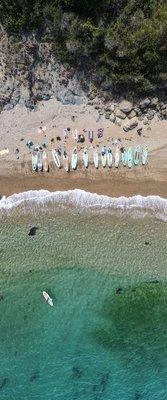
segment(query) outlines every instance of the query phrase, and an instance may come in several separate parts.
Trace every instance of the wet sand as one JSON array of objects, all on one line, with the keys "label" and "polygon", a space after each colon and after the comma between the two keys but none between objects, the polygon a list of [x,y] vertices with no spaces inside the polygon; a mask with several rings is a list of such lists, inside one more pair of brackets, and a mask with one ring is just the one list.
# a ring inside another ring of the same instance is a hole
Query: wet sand
[{"label": "wet sand", "polygon": [[97,170],[91,165],[86,171],[80,164],[77,170],[67,173],[62,169],[57,171],[52,164],[49,173],[31,173],[31,164],[29,163],[23,166],[19,163],[14,162],[8,166],[7,172],[1,170],[0,181],[0,193],[7,196],[12,194],[30,190],[35,190],[46,189],[50,191],[77,189],[82,189],[94,193],[117,197],[122,196],[131,196],[139,194],[144,196],[151,195],[158,195],[167,199],[167,169],[166,148],[163,148],[152,155],[147,166],[134,167],[132,170],[128,170],[128,168],[120,167],[116,170],[113,166],[111,169],[101,167]]}]

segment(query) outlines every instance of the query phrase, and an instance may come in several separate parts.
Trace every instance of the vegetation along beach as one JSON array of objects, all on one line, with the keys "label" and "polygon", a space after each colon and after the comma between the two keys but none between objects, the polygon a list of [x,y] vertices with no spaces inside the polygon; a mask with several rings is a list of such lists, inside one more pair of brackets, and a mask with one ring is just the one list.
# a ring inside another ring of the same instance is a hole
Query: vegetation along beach
[{"label": "vegetation along beach", "polygon": [[167,243],[167,10],[166,1],[148,0],[83,0],[29,0],[11,2],[2,0],[0,6],[0,306],[1,320],[0,349],[0,399],[27,400],[167,400],[167,269],[166,265]]}]

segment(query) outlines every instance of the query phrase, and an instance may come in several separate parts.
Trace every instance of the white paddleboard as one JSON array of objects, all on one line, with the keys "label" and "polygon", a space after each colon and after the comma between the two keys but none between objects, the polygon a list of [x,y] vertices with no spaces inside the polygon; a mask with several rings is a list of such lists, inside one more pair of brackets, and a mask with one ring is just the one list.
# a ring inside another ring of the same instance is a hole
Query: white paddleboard
[{"label": "white paddleboard", "polygon": [[61,165],[59,157],[56,150],[52,149],[52,155],[55,165],[59,168],[61,168]]},{"label": "white paddleboard", "polygon": [[43,168],[44,172],[48,172],[49,168],[49,164],[48,159],[46,152],[47,151],[43,151]]},{"label": "white paddleboard", "polygon": [[88,152],[89,151],[85,150],[83,152],[83,161],[85,168],[88,168],[89,160]]},{"label": "white paddleboard", "polygon": [[71,162],[71,166],[74,171],[77,167],[78,157],[78,155],[76,149],[74,149],[72,155]]},{"label": "white paddleboard", "polygon": [[146,146],[144,149],[143,147],[142,158],[142,164],[145,165],[147,164],[148,160],[148,149]]},{"label": "white paddleboard", "polygon": [[64,168],[66,172],[69,172],[70,168],[70,166],[69,159],[67,155],[63,155],[63,162]]},{"label": "white paddleboard", "polygon": [[37,164],[38,170],[38,171],[42,171],[43,167],[43,156],[41,151],[38,151],[37,155],[38,159],[38,164],[37,162],[38,166]]},{"label": "white paddleboard", "polygon": [[99,165],[99,159],[98,152],[96,151],[94,151],[93,155],[93,159],[96,170],[97,169]]},{"label": "white paddleboard", "polygon": [[101,154],[101,160],[103,168],[106,167],[107,160],[107,156],[105,150],[102,149]]},{"label": "white paddleboard", "polygon": [[118,168],[120,159],[120,155],[119,148],[117,148],[115,154],[115,167]]},{"label": "white paddleboard", "polygon": [[112,158],[113,160],[112,152],[110,148],[108,148],[107,157],[107,163],[109,168],[111,168],[112,164]]},{"label": "white paddleboard", "polygon": [[46,302],[51,306],[53,306],[53,301],[51,297],[49,296],[47,292],[43,291],[42,294],[43,292],[43,296]]},{"label": "white paddleboard", "polygon": [[37,153],[33,152],[32,155],[32,169],[33,171],[37,171],[38,165],[38,157]]}]

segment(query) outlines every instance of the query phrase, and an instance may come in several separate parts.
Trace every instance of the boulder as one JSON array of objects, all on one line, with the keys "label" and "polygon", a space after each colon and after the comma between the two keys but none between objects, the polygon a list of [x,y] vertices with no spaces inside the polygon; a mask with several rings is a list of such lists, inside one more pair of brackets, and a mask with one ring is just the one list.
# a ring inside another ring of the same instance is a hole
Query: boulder
[{"label": "boulder", "polygon": [[141,109],[144,109],[148,107],[149,106],[151,102],[149,98],[145,98],[147,99],[142,100],[139,105]]},{"label": "boulder", "polygon": [[166,105],[165,104],[161,102],[160,105],[160,109],[162,110],[166,109]]},{"label": "boulder", "polygon": [[148,120],[152,120],[154,117],[154,115],[149,114],[146,116]]},{"label": "boulder", "polygon": [[124,124],[123,130],[126,132],[130,131],[131,130],[132,130],[138,126],[138,122],[137,118],[132,118],[125,126]]},{"label": "boulder", "polygon": [[119,108],[123,113],[127,114],[131,112],[133,108],[133,104],[130,102],[126,100],[124,100],[119,104]]},{"label": "boulder", "polygon": [[115,108],[115,106],[116,105],[112,104],[110,106],[110,111],[113,112],[114,112]]},{"label": "boulder", "polygon": [[108,111],[106,114],[105,112],[105,117],[106,119],[110,119],[110,113]]},{"label": "boulder", "polygon": [[157,106],[159,101],[157,97],[152,99],[151,100],[151,104],[149,104],[153,107],[156,107]]},{"label": "boulder", "polygon": [[147,116],[145,116],[143,120],[143,124],[145,125],[149,124],[149,122]]},{"label": "boulder", "polygon": [[116,117],[120,119],[125,119],[126,118],[126,114],[119,109],[118,108],[115,112]]},{"label": "boulder", "polygon": [[167,117],[167,109],[163,109],[162,111],[161,109],[161,115],[165,117]]},{"label": "boulder", "polygon": [[128,114],[128,118],[131,119],[135,117],[136,117],[136,113],[135,110],[133,110]]},{"label": "boulder", "polygon": [[138,116],[138,120],[141,121],[143,121],[144,117],[144,115],[140,114],[142,115]]},{"label": "boulder", "polygon": [[113,113],[111,113],[110,116],[110,120],[113,124],[115,122],[116,118],[115,114]]},{"label": "boulder", "polygon": [[137,108],[134,108],[134,112],[135,111],[137,116],[139,117],[142,116],[142,112],[140,108],[139,107],[135,107]]},{"label": "boulder", "polygon": [[152,120],[154,118],[155,112],[154,110],[149,110],[146,116],[148,119],[148,120]]},{"label": "boulder", "polygon": [[90,100],[94,100],[96,96],[95,93],[91,92],[88,96]]},{"label": "boulder", "polygon": [[107,112],[110,112],[110,106],[108,105],[103,109]]},{"label": "boulder", "polygon": [[120,118],[116,117],[115,122],[116,125],[121,126],[122,124],[122,122]]}]

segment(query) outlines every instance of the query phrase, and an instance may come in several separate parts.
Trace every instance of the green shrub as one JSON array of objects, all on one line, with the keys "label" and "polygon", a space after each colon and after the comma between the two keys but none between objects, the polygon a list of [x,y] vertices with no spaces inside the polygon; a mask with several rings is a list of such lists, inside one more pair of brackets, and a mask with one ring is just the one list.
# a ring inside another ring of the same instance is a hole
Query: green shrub
[{"label": "green shrub", "polygon": [[166,82],[167,70],[167,5],[166,0],[44,0],[1,0],[0,9],[1,20],[4,27],[9,33],[15,34],[27,31],[43,29],[48,25],[54,34],[55,51],[61,60],[77,67],[85,69],[87,73],[97,75],[101,71],[101,79],[106,80],[111,82],[115,90],[123,89],[136,92],[152,90],[156,83]]}]

